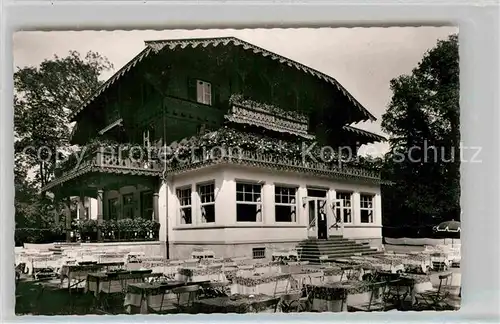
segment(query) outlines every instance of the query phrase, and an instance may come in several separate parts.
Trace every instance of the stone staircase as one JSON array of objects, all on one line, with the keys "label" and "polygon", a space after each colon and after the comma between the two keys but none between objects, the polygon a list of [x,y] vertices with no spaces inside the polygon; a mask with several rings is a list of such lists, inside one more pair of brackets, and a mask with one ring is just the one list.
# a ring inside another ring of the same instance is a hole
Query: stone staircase
[{"label": "stone staircase", "polygon": [[300,261],[308,261],[311,263],[319,263],[340,258],[344,258],[356,255],[369,255],[380,254],[384,253],[364,243],[358,243],[352,240],[344,238],[340,236],[332,236],[327,240],[308,239],[300,242],[297,246]]}]

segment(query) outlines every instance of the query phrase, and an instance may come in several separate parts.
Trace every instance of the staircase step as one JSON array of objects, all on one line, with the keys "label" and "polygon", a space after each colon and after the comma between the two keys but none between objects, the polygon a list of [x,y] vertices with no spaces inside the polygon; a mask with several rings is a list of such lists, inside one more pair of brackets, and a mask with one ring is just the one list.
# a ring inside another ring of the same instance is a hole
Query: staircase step
[{"label": "staircase step", "polygon": [[366,245],[359,244],[352,242],[338,242],[340,243],[321,244],[308,243],[306,244],[298,244],[298,247],[313,247],[324,248],[342,246],[368,246]]},{"label": "staircase step", "polygon": [[315,249],[324,250],[342,248],[350,248],[354,247],[363,248],[370,247],[369,245],[353,244],[339,244],[337,245],[320,246],[316,245],[307,245],[299,246],[297,247],[304,250],[309,249]]},{"label": "staircase step", "polygon": [[340,236],[331,236],[328,240],[308,239],[301,242],[296,246],[299,251],[300,259],[304,261],[309,261],[312,263],[321,263],[324,259],[331,260],[349,257],[356,255],[372,255],[381,254],[382,252],[370,247],[369,243],[359,243],[353,240],[347,239]]},{"label": "staircase step", "polygon": [[305,251],[300,252],[300,255],[326,255],[344,252],[357,253],[367,252],[372,251],[372,249],[367,247],[367,248],[346,249],[339,249],[324,251],[319,251],[315,250]]}]

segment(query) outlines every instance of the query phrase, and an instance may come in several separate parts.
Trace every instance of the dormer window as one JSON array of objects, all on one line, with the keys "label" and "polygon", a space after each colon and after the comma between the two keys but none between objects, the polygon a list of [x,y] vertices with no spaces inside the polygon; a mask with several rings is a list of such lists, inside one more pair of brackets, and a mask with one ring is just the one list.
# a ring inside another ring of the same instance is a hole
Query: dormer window
[{"label": "dormer window", "polygon": [[197,84],[196,88],[197,98],[197,102],[203,104],[207,105],[211,105],[212,103],[212,87],[210,83],[205,81],[197,80],[196,83]]}]

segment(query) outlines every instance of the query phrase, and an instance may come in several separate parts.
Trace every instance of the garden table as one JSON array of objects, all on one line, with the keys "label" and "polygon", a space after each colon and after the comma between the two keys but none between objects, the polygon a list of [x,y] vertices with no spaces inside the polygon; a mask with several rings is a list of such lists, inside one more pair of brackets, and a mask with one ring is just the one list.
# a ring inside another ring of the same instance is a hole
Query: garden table
[{"label": "garden table", "polygon": [[369,282],[354,280],[352,281],[348,281],[329,283],[325,283],[318,285],[305,285],[304,289],[306,294],[311,296],[312,301],[311,306],[311,311],[324,312],[342,312],[347,311],[347,304],[360,304],[369,302],[372,288]]},{"label": "garden table", "polygon": [[252,275],[240,276],[233,277],[231,288],[231,294],[265,294],[274,296],[279,293],[284,293],[296,286],[297,286],[297,282],[291,274],[273,274],[269,273],[261,274],[256,273]]},{"label": "garden table", "polygon": [[175,279],[179,281],[189,282],[198,281],[217,281],[226,282],[227,280],[223,271],[222,268],[203,267],[197,266],[199,267],[183,267],[179,269]]},{"label": "garden table", "polygon": [[125,294],[128,286],[133,283],[140,283],[149,278],[159,277],[163,274],[156,273],[121,271],[122,272],[104,273],[103,272],[97,273],[92,273],[88,274],[87,279],[86,291],[92,293],[94,297],[94,301],[97,308],[101,308],[104,310],[104,304],[108,305],[108,299],[113,295],[117,295]]},{"label": "garden table", "polygon": [[[60,272],[60,282],[62,287],[65,278],[68,280],[68,285],[67,287],[70,294],[73,287],[78,288],[78,286],[86,280],[89,273],[93,273],[100,272],[103,268],[103,266],[98,264],[91,264],[87,265],[62,265]],[[74,280],[77,282],[73,284],[70,283]]]},{"label": "garden table", "polygon": [[160,277],[163,275],[160,273],[153,273],[129,271],[121,271],[123,272],[106,273],[102,272],[96,273],[92,273],[88,274],[87,279],[86,292],[92,292],[96,296],[100,293],[116,293],[125,291],[127,285],[133,283],[142,282],[146,279],[151,278]]},{"label": "garden table", "polygon": [[186,284],[181,281],[165,281],[167,282],[149,283],[133,283],[128,285],[124,301],[124,306],[126,309],[127,313],[132,313],[132,307],[140,308],[140,314],[147,314],[150,309],[161,312],[161,311],[173,308],[173,304],[176,300],[176,295],[170,292],[173,288],[184,286]]},{"label": "garden table", "polygon": [[263,294],[258,294],[256,295],[237,295],[204,299],[199,300],[195,302],[195,308],[201,313],[236,313],[259,312],[276,312],[276,307],[279,301],[279,297],[274,297]]},{"label": "garden table", "polygon": [[414,273],[419,273],[423,274],[427,273],[431,266],[431,260],[429,255],[425,254],[397,254],[399,255],[393,254],[394,255],[388,254],[384,254],[386,255],[376,256],[376,257],[394,261],[400,263],[405,267],[406,271],[411,271]]}]

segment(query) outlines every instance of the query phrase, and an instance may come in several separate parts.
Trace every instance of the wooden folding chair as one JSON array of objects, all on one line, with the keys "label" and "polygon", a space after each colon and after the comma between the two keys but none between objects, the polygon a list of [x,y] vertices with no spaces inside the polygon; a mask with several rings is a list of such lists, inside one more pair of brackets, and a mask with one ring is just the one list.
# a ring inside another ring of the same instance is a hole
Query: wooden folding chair
[{"label": "wooden folding chair", "polygon": [[375,311],[386,311],[390,309],[392,305],[388,301],[387,294],[388,282],[376,282],[370,284],[370,298],[368,303],[364,303],[356,305],[349,305],[348,307],[349,311],[355,312],[356,311],[372,312]]},{"label": "wooden folding chair", "polygon": [[449,295],[449,290],[452,277],[452,273],[447,273],[439,276],[439,283],[438,288],[435,288],[416,294],[416,306],[419,308],[423,307],[427,308],[427,307],[433,310],[438,310],[442,308],[447,306],[446,299]]},{"label": "wooden folding chair", "polygon": [[177,302],[175,305],[179,313],[190,313],[193,308],[195,302],[198,298],[198,294],[200,290],[200,285],[189,285],[187,286],[178,287],[171,290],[177,297]]},{"label": "wooden folding chair", "polygon": [[229,285],[229,283],[225,282],[209,282],[200,285],[200,298],[212,298],[219,297],[228,296],[228,291],[227,293],[226,289]]},{"label": "wooden folding chair", "polygon": [[281,296],[278,303],[278,307],[281,311],[285,313],[298,312],[302,312],[307,311],[308,296],[302,297],[302,292],[292,293],[286,294]]}]

